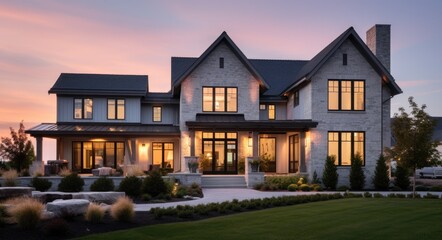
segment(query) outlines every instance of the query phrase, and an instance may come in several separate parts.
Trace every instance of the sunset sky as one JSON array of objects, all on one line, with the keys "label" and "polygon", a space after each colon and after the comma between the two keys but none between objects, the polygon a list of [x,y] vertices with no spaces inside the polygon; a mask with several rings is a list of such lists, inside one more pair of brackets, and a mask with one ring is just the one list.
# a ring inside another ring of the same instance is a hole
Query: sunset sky
[{"label": "sunset sky", "polygon": [[[41,122],[55,122],[55,96],[47,93],[61,72],[84,73],[149,74],[150,91],[168,91],[170,87],[170,62],[172,56],[199,56],[225,30],[248,58],[309,60],[351,25],[365,41],[365,31],[375,24],[391,24],[392,34],[392,74],[405,93],[393,98],[392,113],[396,112],[399,106],[408,107],[407,98],[412,95],[419,104],[427,104],[429,114],[442,117],[442,1],[373,0],[369,1],[341,0],[280,1],[234,0],[212,1],[122,1],[100,0],[69,1],[21,0],[10,1],[0,0],[0,136],[9,136],[9,127],[18,128],[18,123],[23,119],[27,129]],[[44,160],[55,158],[54,143],[45,141]]]}]

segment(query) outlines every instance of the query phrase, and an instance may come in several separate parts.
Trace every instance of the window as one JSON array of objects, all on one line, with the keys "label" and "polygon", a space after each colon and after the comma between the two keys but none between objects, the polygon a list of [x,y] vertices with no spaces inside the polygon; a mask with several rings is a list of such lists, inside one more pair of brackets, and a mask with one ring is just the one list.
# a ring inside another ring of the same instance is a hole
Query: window
[{"label": "window", "polygon": [[93,100],[88,98],[75,98],[74,101],[74,119],[92,119],[93,104]]},{"label": "window", "polygon": [[343,54],[343,65],[347,65],[347,54]]},{"label": "window", "polygon": [[233,87],[203,87],[203,112],[237,112],[237,88]]},{"label": "window", "polygon": [[337,111],[365,111],[365,82],[361,80],[328,80],[328,110]]},{"label": "window", "polygon": [[299,105],[299,91],[295,91],[294,94],[294,101],[293,106],[295,107]]},{"label": "window", "polygon": [[173,143],[152,143],[153,147],[153,165],[158,165],[162,168],[166,168],[173,169],[174,155],[174,150]]},{"label": "window", "polygon": [[276,138],[274,137],[263,137],[259,138],[259,156],[264,159],[266,163],[265,166],[262,166],[262,171],[269,172],[276,172]]},{"label": "window", "polygon": [[364,160],[365,132],[328,132],[328,156],[335,156],[335,164],[342,166],[351,166],[351,156],[353,156],[357,153],[361,155],[362,159],[363,165],[365,164]]},{"label": "window", "polygon": [[154,106],[153,109],[152,118],[153,122],[161,122],[162,120],[162,107],[158,106]]},{"label": "window", "polygon": [[268,106],[268,119],[271,120],[275,120],[276,115],[275,112],[275,105],[271,104],[269,105]]},{"label": "window", "polygon": [[76,142],[72,142],[73,156],[72,168],[77,171],[84,172],[90,172],[94,168],[104,167],[102,166],[116,168],[124,163],[124,142]]},{"label": "window", "polygon": [[260,104],[260,110],[266,110],[266,105],[264,104]]},{"label": "window", "polygon": [[219,58],[219,66],[220,68],[224,68],[224,58]]},{"label": "window", "polygon": [[120,120],[124,120],[125,118],[125,100],[123,99],[108,99],[107,104],[108,114],[107,118],[111,120],[116,120],[114,119]]}]

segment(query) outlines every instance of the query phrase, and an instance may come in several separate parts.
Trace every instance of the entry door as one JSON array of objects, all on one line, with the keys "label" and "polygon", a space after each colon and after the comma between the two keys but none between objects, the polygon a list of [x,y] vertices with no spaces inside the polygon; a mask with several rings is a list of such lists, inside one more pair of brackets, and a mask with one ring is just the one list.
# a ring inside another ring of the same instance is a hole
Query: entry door
[{"label": "entry door", "polygon": [[205,174],[237,174],[237,148],[235,140],[203,140],[203,150],[207,163],[203,164],[203,170]]},{"label": "entry door", "polygon": [[296,134],[289,137],[289,172],[292,173],[296,173],[299,171],[300,155],[300,145],[299,136],[300,135]]}]

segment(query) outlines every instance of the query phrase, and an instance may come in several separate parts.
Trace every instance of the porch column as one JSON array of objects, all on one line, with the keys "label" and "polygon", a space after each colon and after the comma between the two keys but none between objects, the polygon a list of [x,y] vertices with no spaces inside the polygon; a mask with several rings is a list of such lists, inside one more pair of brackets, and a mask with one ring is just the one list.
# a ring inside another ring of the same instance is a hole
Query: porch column
[{"label": "porch column", "polygon": [[259,157],[259,153],[258,148],[259,140],[258,135],[259,137],[259,132],[254,131],[252,134],[253,134],[253,152],[252,156],[255,157]]},{"label": "porch column", "polygon": [[36,137],[36,161],[38,161],[42,162],[42,153],[43,143],[43,139],[40,135],[40,137]]},{"label": "porch column", "polygon": [[306,167],[305,158],[305,146],[306,148],[305,139],[305,135],[306,135],[304,131],[303,130],[300,134],[300,172],[303,173],[307,171]]},{"label": "porch column", "polygon": [[189,132],[190,142],[190,156],[195,156],[195,132],[194,130],[190,130]]}]

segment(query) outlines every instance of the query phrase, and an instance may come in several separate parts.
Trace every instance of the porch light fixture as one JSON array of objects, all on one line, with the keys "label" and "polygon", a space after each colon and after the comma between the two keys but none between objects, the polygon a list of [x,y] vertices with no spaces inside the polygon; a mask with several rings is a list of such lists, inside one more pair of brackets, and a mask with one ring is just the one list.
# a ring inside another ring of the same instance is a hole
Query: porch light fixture
[{"label": "porch light fixture", "polygon": [[144,147],[146,146],[144,142],[141,146]]},{"label": "porch light fixture", "polygon": [[252,147],[253,143],[252,132],[249,132],[248,139],[248,146],[251,147]]}]

